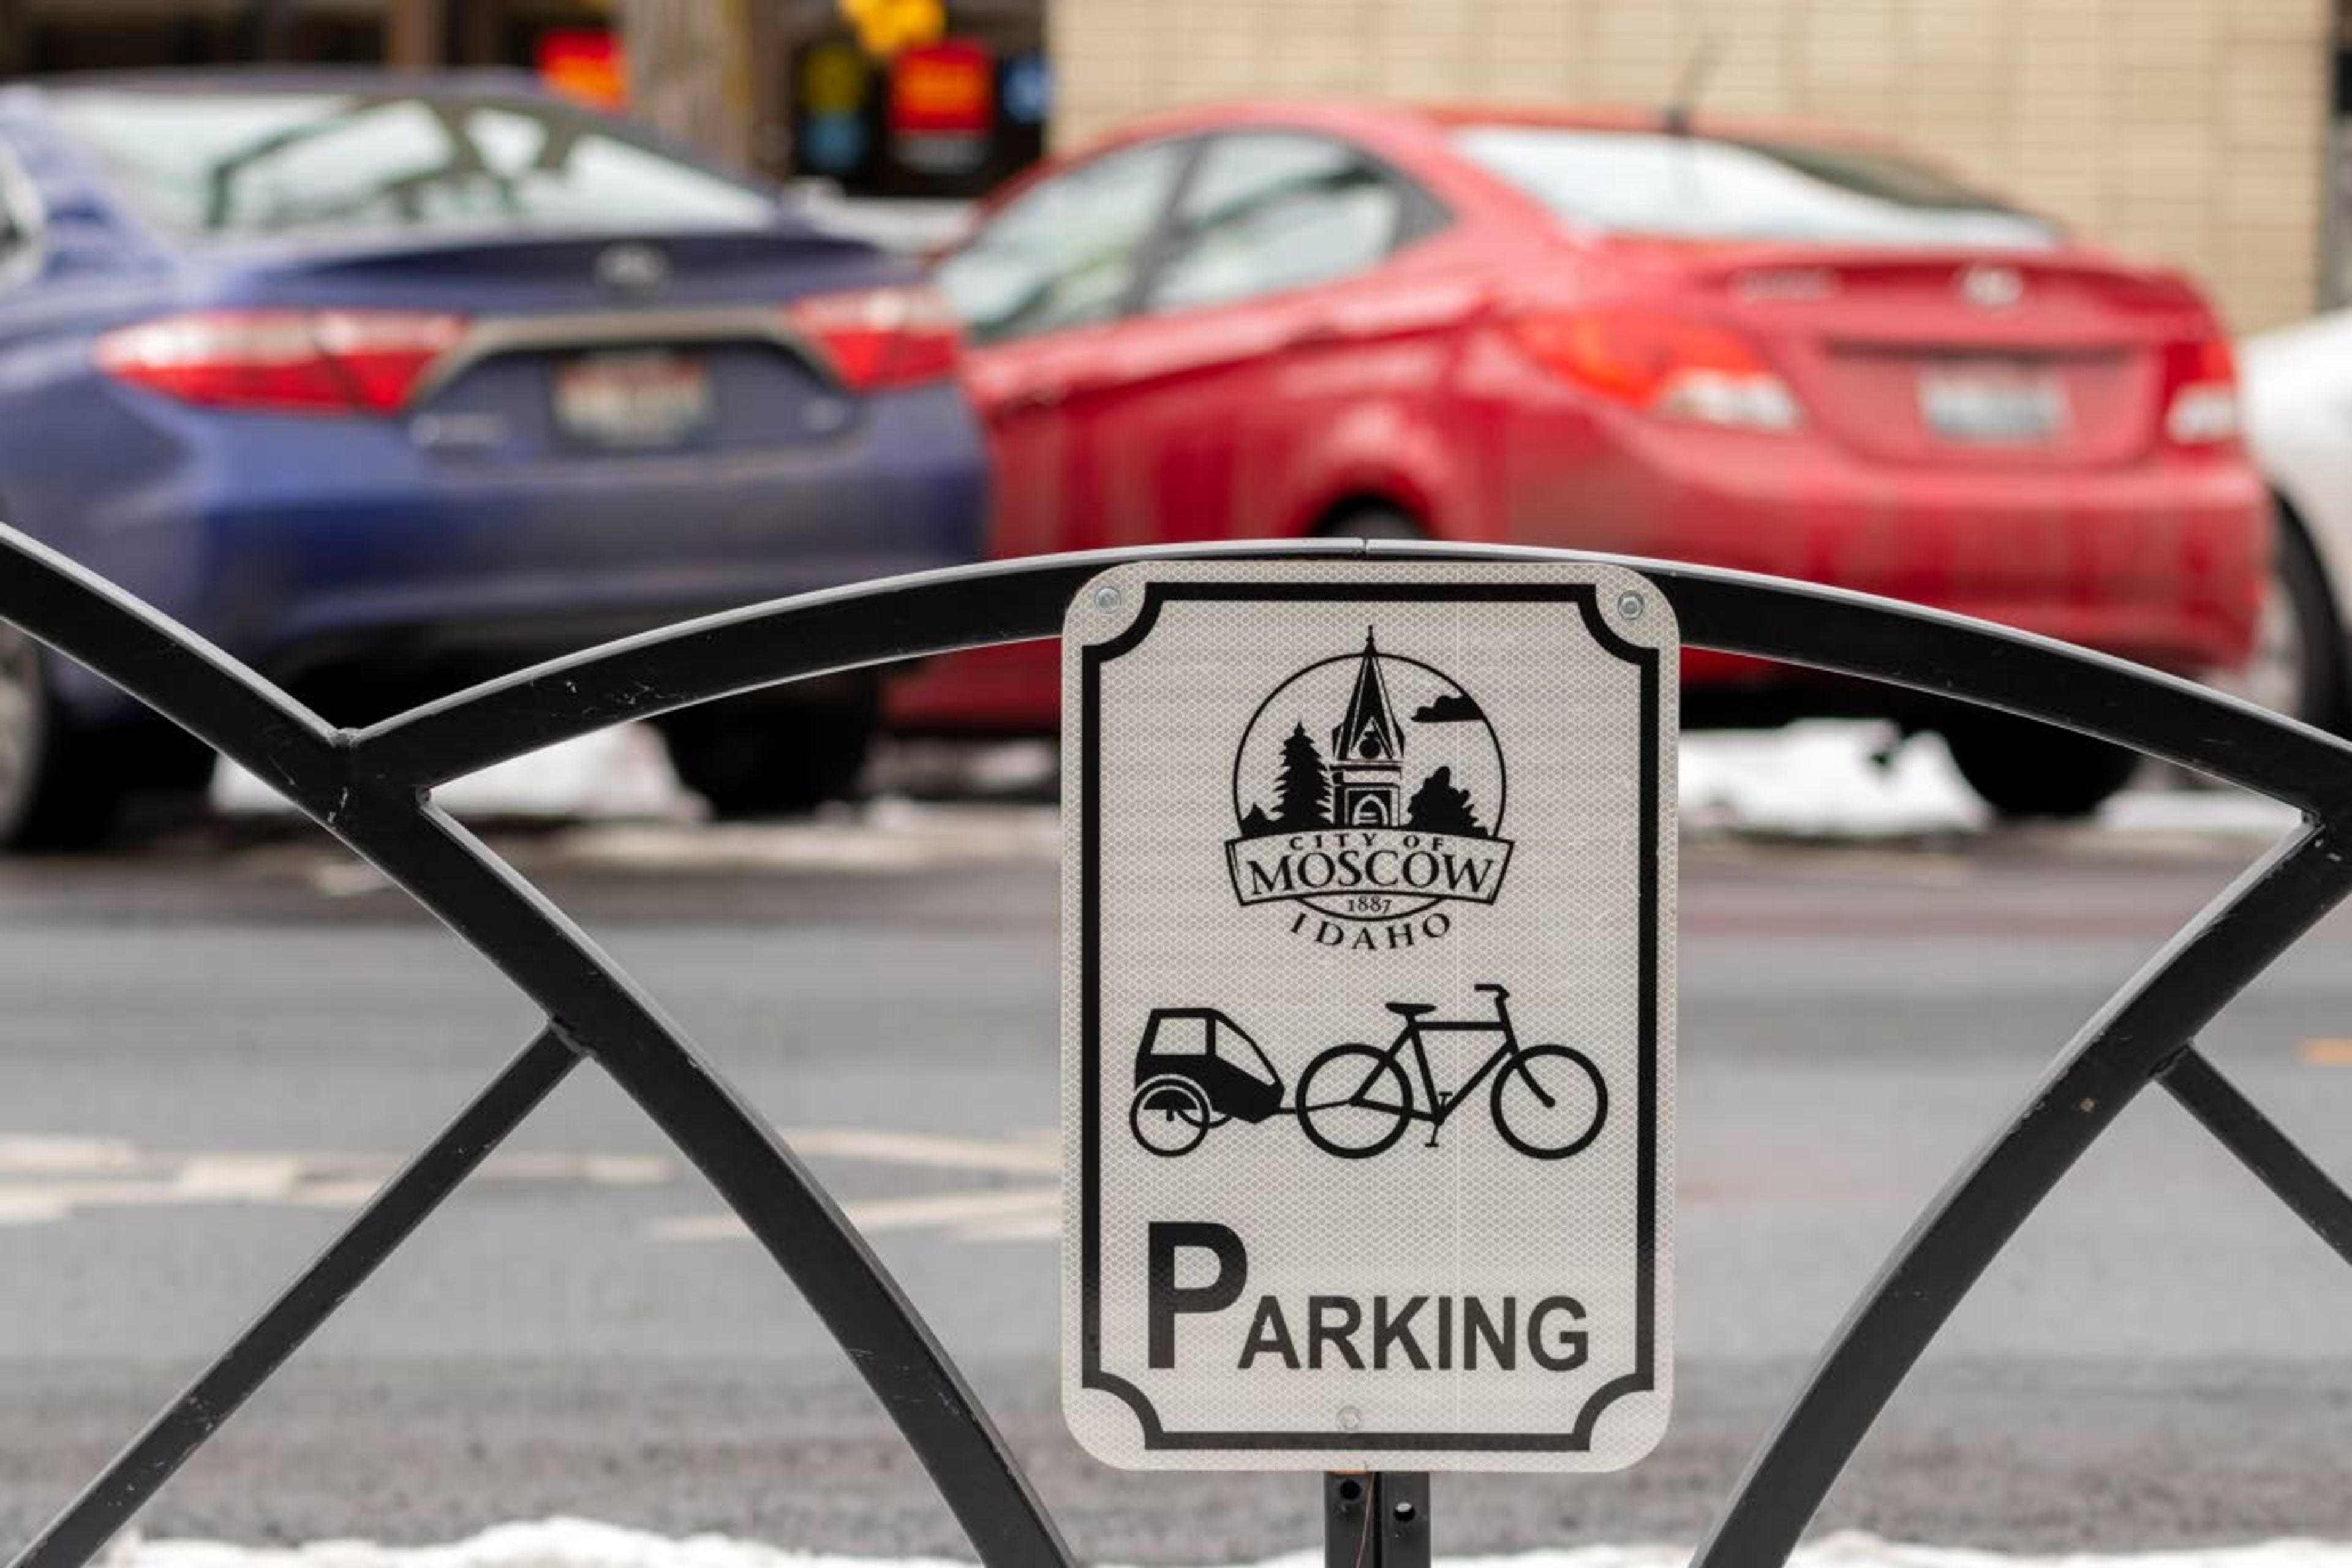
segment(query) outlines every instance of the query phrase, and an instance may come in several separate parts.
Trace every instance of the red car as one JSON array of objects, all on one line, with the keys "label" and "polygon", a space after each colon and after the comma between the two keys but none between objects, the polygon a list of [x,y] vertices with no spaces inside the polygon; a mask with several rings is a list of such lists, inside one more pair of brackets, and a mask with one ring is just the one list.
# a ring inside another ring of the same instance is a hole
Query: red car
[{"label": "red car", "polygon": [[[1580,547],[1719,564],[1864,589],[1989,617],[2191,675],[2246,658],[2269,566],[2267,504],[2240,447],[2232,360],[2212,312],[2188,280],[2081,246],[2053,225],[1885,144],[1827,133],[1625,115],[1269,100],[1156,117],[1031,174],[996,196],[938,275],[971,335],[966,375],[992,433],[997,554],[1249,537],[1368,535]],[[1775,722],[1803,713],[1873,713],[1945,731],[1963,773],[1994,806],[2016,816],[2085,813],[2125,781],[2132,760],[2097,743],[1757,661],[1694,653],[1683,666],[1691,722]],[[1054,649],[1046,643],[943,660],[898,689],[893,714],[902,730],[1048,731],[1057,719]]]}]

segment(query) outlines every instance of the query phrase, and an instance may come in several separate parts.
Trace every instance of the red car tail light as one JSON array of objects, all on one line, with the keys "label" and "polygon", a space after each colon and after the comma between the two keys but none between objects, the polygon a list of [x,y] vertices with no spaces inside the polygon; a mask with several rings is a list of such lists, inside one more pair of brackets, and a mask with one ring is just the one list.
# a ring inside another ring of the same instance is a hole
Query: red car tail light
[{"label": "red car tail light", "polygon": [[450,314],[356,310],[206,310],[153,320],[108,332],[95,345],[98,366],[119,380],[184,401],[207,406],[314,414],[390,414],[404,407],[429,366],[464,336],[466,319]]},{"label": "red car tail light", "polygon": [[1752,343],[1737,331],[1709,323],[1655,312],[1608,310],[1532,314],[1513,323],[1520,345],[1540,364],[1602,395],[1659,416],[1725,426],[1773,431],[1792,430],[1803,423],[1801,411],[1791,391]]},{"label": "red car tail light", "polygon": [[2163,430],[2166,439],[2175,446],[2196,448],[2235,446],[2241,430],[2240,401],[2233,357],[2227,340],[2219,335],[2168,345],[2165,353]]},{"label": "red car tail light", "polygon": [[961,327],[945,298],[927,285],[887,287],[809,296],[793,301],[787,309],[793,325],[822,349],[843,381],[855,390],[870,391],[908,386],[950,377],[958,369],[961,346]]}]

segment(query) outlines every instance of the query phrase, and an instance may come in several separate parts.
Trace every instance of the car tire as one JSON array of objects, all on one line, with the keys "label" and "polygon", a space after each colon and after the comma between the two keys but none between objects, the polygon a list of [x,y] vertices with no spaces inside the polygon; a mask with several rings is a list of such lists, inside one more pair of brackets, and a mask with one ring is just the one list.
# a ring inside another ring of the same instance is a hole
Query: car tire
[{"label": "car tire", "polygon": [[736,819],[804,814],[851,793],[863,772],[879,721],[878,691],[869,689],[850,697],[803,706],[787,706],[753,698],[704,704],[660,721],[674,771],[683,784],[703,797],[717,818]]},{"label": "car tire", "polygon": [[2344,726],[2344,638],[2323,570],[2301,527],[2282,510],[2277,515],[2272,574],[2257,628],[2255,647],[2248,664],[2214,679],[2220,689],[2318,727],[2336,730]]},{"label": "car tire", "polygon": [[127,790],[123,773],[63,714],[48,687],[46,653],[38,642],[16,628],[0,623],[0,851],[45,852],[90,848],[105,843],[119,822]]},{"label": "car tire", "polygon": [[2032,721],[1990,712],[1967,715],[1948,724],[1942,732],[1958,772],[1976,793],[2002,818],[2073,820],[2086,817],[2132,780],[2143,759],[2134,752],[2086,735]]}]

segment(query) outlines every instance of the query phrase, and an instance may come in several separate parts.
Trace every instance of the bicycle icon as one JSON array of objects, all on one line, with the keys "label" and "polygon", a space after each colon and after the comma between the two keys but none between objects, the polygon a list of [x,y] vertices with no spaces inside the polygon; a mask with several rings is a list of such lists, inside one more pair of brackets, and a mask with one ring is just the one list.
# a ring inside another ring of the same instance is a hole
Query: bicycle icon
[{"label": "bicycle icon", "polygon": [[[1521,1045],[1507,1008],[1507,989],[1483,982],[1472,987],[1492,997],[1492,1018],[1433,1019],[1434,1004],[1390,1002],[1385,1006],[1403,1021],[1395,1038],[1385,1049],[1354,1042],[1334,1046],[1314,1058],[1301,1078],[1292,1110],[1311,1142],[1338,1158],[1368,1159],[1393,1146],[1414,1121],[1429,1124],[1428,1147],[1436,1147],[1439,1130],[1491,1073],[1490,1112],[1498,1132],[1514,1149],[1532,1159],[1564,1160],[1590,1145],[1605,1124],[1609,1097],[1600,1070],[1584,1053],[1558,1044]],[[1137,1060],[1129,1127],[1146,1151],[1171,1159],[1198,1147],[1211,1129],[1230,1120],[1261,1122],[1284,1110],[1282,1079],[1252,1037],[1223,1013],[1210,1008],[1162,1008],[1152,1012]],[[1489,1034],[1500,1037],[1495,1049],[1468,1079],[1451,1090],[1437,1085],[1426,1037],[1439,1034]],[[1419,1084],[1402,1063],[1410,1047]]]}]

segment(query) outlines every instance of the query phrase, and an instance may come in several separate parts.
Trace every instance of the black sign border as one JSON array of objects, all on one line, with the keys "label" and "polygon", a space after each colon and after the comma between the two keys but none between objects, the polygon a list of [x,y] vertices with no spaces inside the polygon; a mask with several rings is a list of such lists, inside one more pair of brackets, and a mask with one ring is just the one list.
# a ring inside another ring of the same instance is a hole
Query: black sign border
[{"label": "black sign border", "polygon": [[[1148,1450],[1589,1452],[1600,1417],[1618,1399],[1655,1387],[1659,1202],[1657,1173],[1660,856],[1658,789],[1661,763],[1662,651],[1622,638],[1603,619],[1596,583],[1380,581],[1307,583],[1155,580],[1147,583],[1134,620],[1121,634],[1082,649],[1080,850],[1081,1250],[1081,1386],[1117,1395],[1135,1412]],[[1640,668],[1642,716],[1639,985],[1636,1365],[1594,1392],[1564,1434],[1171,1431],[1144,1391],[1102,1366],[1099,1208],[1100,983],[1100,689],[1103,666],[1141,646],[1167,604],[1182,600],[1344,603],[1562,603],[1576,605],[1589,633],[1604,651]]]}]

